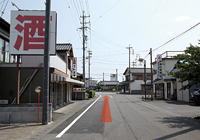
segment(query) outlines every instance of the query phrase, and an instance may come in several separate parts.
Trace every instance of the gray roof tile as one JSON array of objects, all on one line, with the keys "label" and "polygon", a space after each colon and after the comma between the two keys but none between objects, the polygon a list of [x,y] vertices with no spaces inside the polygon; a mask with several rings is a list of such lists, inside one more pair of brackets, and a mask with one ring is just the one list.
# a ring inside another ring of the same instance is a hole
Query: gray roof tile
[{"label": "gray roof tile", "polygon": [[62,50],[69,51],[72,46],[72,44],[68,43],[66,44],[56,44],[56,50]]}]

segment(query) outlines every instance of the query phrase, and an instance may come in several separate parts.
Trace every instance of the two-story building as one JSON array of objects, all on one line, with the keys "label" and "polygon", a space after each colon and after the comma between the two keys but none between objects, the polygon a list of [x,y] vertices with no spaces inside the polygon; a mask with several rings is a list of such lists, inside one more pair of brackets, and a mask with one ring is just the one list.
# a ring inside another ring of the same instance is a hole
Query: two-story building
[{"label": "two-story building", "polygon": [[[153,79],[153,91],[155,98],[160,99],[177,99],[177,91],[181,88],[177,87],[176,78],[173,77],[167,74],[168,71],[169,73],[172,69],[173,71],[174,66],[177,62],[178,59],[174,58],[173,55],[175,53],[182,53],[182,51],[167,51],[163,53],[159,56],[163,56],[161,58],[161,64],[162,78],[158,78],[158,74],[157,67],[158,67],[157,58],[155,60],[152,64],[153,66],[153,72],[154,70]],[[178,84],[179,86],[179,83]]]},{"label": "two-story building", "polygon": [[[84,83],[78,80],[72,79],[71,72],[72,61],[74,57],[72,44],[68,43],[63,44],[56,44],[55,48],[56,50],[56,55],[50,55],[49,62],[49,103],[52,103],[52,107],[55,108],[68,102],[72,100],[73,88],[76,85],[83,85]],[[4,103],[12,104],[16,103],[18,81],[17,83],[17,55],[10,55],[9,52],[10,27],[10,24],[1,18],[0,21],[0,78],[1,76],[0,85],[0,100],[7,101]],[[19,85],[20,89],[19,94],[19,103],[37,103],[38,101],[37,93],[34,91],[36,86],[41,86],[43,90],[43,55],[20,55],[20,76]],[[42,91],[40,101],[42,103]]]},{"label": "two-story building", "polygon": [[[130,81],[129,78],[129,68],[127,67],[123,74],[124,76],[125,74],[125,81],[120,82],[120,84],[118,85],[122,86],[122,90],[124,90],[121,92],[125,92],[128,93],[129,92],[129,88],[130,88],[131,94],[144,93],[145,89],[144,76],[144,68],[139,68],[133,67],[135,68],[130,68]],[[151,80],[151,70],[150,68],[146,68],[146,77],[147,83]],[[146,90],[150,91],[150,86],[148,83],[146,87]]]}]

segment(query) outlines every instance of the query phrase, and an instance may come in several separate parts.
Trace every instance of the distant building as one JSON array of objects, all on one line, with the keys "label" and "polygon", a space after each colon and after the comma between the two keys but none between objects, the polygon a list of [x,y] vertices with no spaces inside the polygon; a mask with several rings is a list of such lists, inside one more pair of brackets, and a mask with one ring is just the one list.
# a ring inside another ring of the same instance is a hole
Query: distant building
[{"label": "distant building", "polygon": [[101,81],[97,84],[100,85],[102,88],[102,90],[107,91],[112,91],[114,89],[118,90],[117,89],[118,84],[119,86],[119,81]]},{"label": "distant building", "polygon": [[89,80],[87,77],[86,80],[86,85],[85,83],[86,88],[90,88],[88,87],[91,86],[95,87],[97,85],[98,81],[96,80],[92,80],[92,78]]},{"label": "distant building", "polygon": [[117,74],[110,74],[110,81],[118,81],[117,78],[118,80]]},{"label": "distant building", "polygon": [[[139,68],[133,67],[135,68],[130,68],[130,82],[129,79],[129,69],[128,66],[123,74],[124,76],[125,74],[125,81],[120,82],[120,86],[122,86],[122,92],[123,92],[129,93],[129,89],[130,87],[131,94],[144,93],[145,88],[144,79],[144,68]],[[146,68],[147,81],[148,83],[151,79],[151,70],[150,68]],[[150,88],[150,86],[151,85],[147,84],[146,88],[149,92]]]}]

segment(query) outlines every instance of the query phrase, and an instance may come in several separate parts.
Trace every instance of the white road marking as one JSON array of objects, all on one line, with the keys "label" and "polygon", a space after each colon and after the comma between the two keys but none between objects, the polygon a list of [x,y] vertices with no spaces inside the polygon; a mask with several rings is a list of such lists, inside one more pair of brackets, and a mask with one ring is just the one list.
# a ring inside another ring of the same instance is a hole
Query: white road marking
[{"label": "white road marking", "polygon": [[72,122],[62,131],[54,138],[58,138],[62,137],[63,134],[69,130],[69,127],[70,129],[73,125],[73,124],[77,123],[75,122],[79,120],[77,119],[80,119],[82,115],[92,107],[97,101],[101,96],[101,94],[87,109],[83,112]]}]

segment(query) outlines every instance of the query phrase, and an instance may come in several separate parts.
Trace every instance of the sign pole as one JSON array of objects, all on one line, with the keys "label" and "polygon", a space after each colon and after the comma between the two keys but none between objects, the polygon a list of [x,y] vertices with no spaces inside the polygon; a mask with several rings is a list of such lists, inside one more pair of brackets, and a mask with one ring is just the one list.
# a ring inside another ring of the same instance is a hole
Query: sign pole
[{"label": "sign pole", "polygon": [[38,115],[37,122],[39,125],[39,113],[40,99],[40,93],[42,89],[40,86],[38,86],[35,88],[35,92],[38,93]]},{"label": "sign pole", "polygon": [[38,92],[38,122],[37,122],[39,125],[39,112],[40,100],[40,92]]}]

